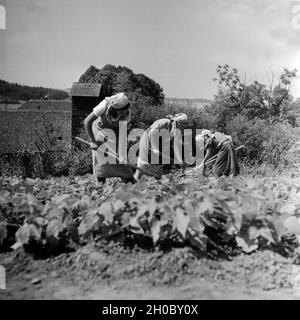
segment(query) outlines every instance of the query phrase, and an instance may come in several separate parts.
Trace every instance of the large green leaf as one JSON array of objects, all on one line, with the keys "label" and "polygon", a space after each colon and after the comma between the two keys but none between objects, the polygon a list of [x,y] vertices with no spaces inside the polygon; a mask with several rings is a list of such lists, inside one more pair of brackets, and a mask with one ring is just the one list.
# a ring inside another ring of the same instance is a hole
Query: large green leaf
[{"label": "large green leaf", "polygon": [[246,195],[244,194],[239,196],[240,207],[243,215],[245,215],[247,218],[252,219],[259,215],[261,208],[262,204],[260,200],[256,198],[251,196],[252,195]]},{"label": "large green leaf", "polygon": [[192,200],[185,200],[184,203],[185,211],[190,218],[189,225],[189,226],[198,232],[201,233],[204,231],[204,226],[202,222],[200,221],[199,212],[196,211],[194,207],[194,201]]},{"label": "large green leaf", "polygon": [[112,203],[109,201],[105,201],[107,202],[102,203],[98,210],[98,212],[105,218],[103,219],[109,223],[112,223],[114,216],[113,212]]},{"label": "large green leaf", "polygon": [[89,234],[90,232],[94,231],[99,228],[100,224],[102,221],[102,220],[98,214],[98,210],[97,209],[93,209],[95,210],[92,210],[85,215],[78,228],[78,232],[80,236],[85,236]]},{"label": "large green leaf", "polygon": [[45,205],[45,206],[42,212],[41,211],[41,215],[45,218],[49,220],[60,217],[63,215],[63,210],[59,208],[56,204],[49,202]]},{"label": "large green leaf", "polygon": [[163,221],[155,219],[154,220],[151,226],[151,234],[154,245],[155,244],[157,243],[160,237],[161,227],[167,223],[166,221]]},{"label": "large green leaf", "polygon": [[127,191],[123,190],[120,190],[116,192],[115,196],[117,200],[121,200],[122,202],[126,202],[125,203],[130,201],[131,197],[131,193]]},{"label": "large green leaf", "polygon": [[26,203],[28,205],[30,213],[32,214],[36,212],[37,211],[39,211],[42,206],[40,202],[32,195],[31,194],[27,194],[26,198],[24,200],[24,204]]},{"label": "large green leaf", "polygon": [[258,249],[258,245],[256,241],[255,240],[249,241],[251,240],[247,240],[241,237],[236,237],[236,241],[238,246],[242,249],[243,252],[248,253],[254,252],[254,251]]},{"label": "large green leaf", "polygon": [[286,214],[290,214],[290,215],[294,214],[295,210],[296,212],[297,207],[295,203],[287,203],[283,205],[280,210],[282,212],[280,213]]},{"label": "large green leaf", "polygon": [[60,237],[61,232],[63,232],[64,231],[66,227],[65,226],[62,222],[61,219],[52,219],[47,226],[46,230],[46,234],[47,238],[54,237],[55,239],[59,239]]},{"label": "large green leaf", "polygon": [[214,208],[214,204],[211,198],[209,197],[205,197],[198,205],[196,208],[198,214],[203,214],[207,212],[208,213],[213,213],[215,209]]},{"label": "large green leaf", "polygon": [[185,214],[183,209],[181,208],[176,208],[176,213],[174,219],[173,226],[173,230],[177,230],[182,236],[185,240],[186,237],[186,233],[190,222],[190,217]]},{"label": "large green leaf", "polygon": [[148,212],[149,214],[149,221],[152,219],[153,215],[158,207],[156,202],[154,198],[150,199],[148,199],[142,202],[143,203],[139,206],[137,214],[137,218],[138,218],[144,215]]},{"label": "large green leaf", "polygon": [[70,195],[68,194],[60,194],[62,195],[58,195],[54,197],[51,198],[52,202],[58,205],[65,205],[66,203],[66,199],[67,201],[70,197]]},{"label": "large green leaf", "polygon": [[257,239],[260,235],[260,229],[254,226],[250,226],[248,230],[248,235],[250,240],[252,240]]},{"label": "large green leaf", "polygon": [[192,228],[188,228],[187,237],[188,241],[194,246],[196,247],[201,251],[206,251],[207,247],[207,236],[202,233],[197,231]]},{"label": "large green leaf", "polygon": [[114,212],[116,213],[123,209],[125,205],[124,202],[119,199],[115,201],[112,204]]},{"label": "large green leaf", "polygon": [[137,218],[138,217],[135,217],[131,219],[129,225],[129,229],[134,233],[144,235],[144,231],[139,222]]},{"label": "large green leaf", "polygon": [[285,227],[289,232],[294,234],[296,235],[300,235],[300,224],[298,219],[294,216],[289,216],[291,217],[287,217],[283,222],[283,223]]},{"label": "large green leaf", "polygon": [[13,246],[18,247],[29,243],[30,239],[37,241],[40,241],[41,239],[41,229],[38,229],[34,224],[30,224],[26,223],[18,229],[15,235],[16,239],[16,244]]},{"label": "large green leaf", "polygon": [[48,222],[48,220],[42,217],[37,217],[33,219],[34,223],[36,223],[38,226],[43,227],[47,226]]},{"label": "large green leaf", "polygon": [[162,202],[164,203],[159,204],[160,209],[162,212],[162,217],[166,220],[172,220],[175,214],[175,212],[172,206],[166,202]]},{"label": "large green leaf", "polygon": [[276,216],[270,219],[271,224],[272,224],[277,236],[278,240],[280,240],[282,236],[286,234],[286,227],[284,225],[282,218],[278,216]]},{"label": "large green leaf", "polygon": [[270,243],[274,244],[276,243],[272,234],[271,230],[269,228],[265,227],[266,228],[262,228],[258,231],[260,232],[260,236],[265,239]]}]

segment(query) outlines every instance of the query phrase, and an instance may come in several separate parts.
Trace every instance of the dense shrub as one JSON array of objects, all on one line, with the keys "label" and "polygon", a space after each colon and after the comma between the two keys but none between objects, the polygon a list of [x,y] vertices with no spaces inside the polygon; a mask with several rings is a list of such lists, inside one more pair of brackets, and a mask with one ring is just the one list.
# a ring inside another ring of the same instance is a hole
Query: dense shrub
[{"label": "dense shrub", "polygon": [[70,147],[63,151],[50,151],[30,153],[26,151],[8,155],[0,155],[0,176],[11,175],[34,178],[44,178],[51,176],[83,175],[92,172],[92,159],[90,150],[86,147],[85,150],[75,146]]},{"label": "dense shrub", "polygon": [[69,168],[68,173],[73,176],[76,175],[83,175],[87,173],[92,173],[92,161],[91,150],[88,148],[81,149],[77,148],[74,148],[73,151],[70,156],[70,164]]},{"label": "dense shrub", "polygon": [[279,123],[268,123],[268,121],[260,119],[248,119],[242,115],[238,115],[227,123],[225,131],[232,136],[234,142],[238,145],[244,144],[245,148],[242,153],[242,156],[252,163],[258,163],[267,162],[274,165],[279,165],[282,161],[287,160],[287,152],[293,144],[294,140],[289,132],[289,126]]}]

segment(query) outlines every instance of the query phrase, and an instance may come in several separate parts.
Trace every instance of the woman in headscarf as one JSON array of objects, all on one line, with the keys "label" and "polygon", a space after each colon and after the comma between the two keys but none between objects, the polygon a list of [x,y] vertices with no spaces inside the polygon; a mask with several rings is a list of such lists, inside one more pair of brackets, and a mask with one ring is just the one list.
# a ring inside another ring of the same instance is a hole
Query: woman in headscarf
[{"label": "woman in headscarf", "polygon": [[213,173],[218,177],[223,175],[227,176],[231,175],[235,176],[239,174],[239,168],[238,161],[236,153],[231,136],[226,135],[222,133],[218,132],[213,133],[212,131],[208,130],[203,130],[201,134],[195,138],[204,140],[204,158],[201,163],[199,169],[202,175],[205,167],[205,162],[217,154],[216,160],[213,166]]},{"label": "woman in headscarf", "polygon": [[[94,108],[92,112],[88,115],[84,121],[84,125],[87,133],[90,139],[90,145],[92,149],[93,165],[93,171],[99,182],[105,183],[107,177],[121,177],[124,182],[134,182],[133,173],[131,169],[128,165],[115,163],[107,163],[107,161],[103,161],[104,155],[102,151],[97,148],[109,137],[111,143],[115,144],[116,148],[117,149],[112,151],[118,151],[119,133],[119,122],[122,121],[130,122],[131,118],[130,102],[124,93],[119,93],[110,97],[107,97]],[[111,137],[111,132],[114,132],[114,137]]]},{"label": "woman in headscarf", "polygon": [[[153,176],[157,179],[159,179],[163,172],[163,166],[161,162],[170,164],[171,161],[170,156],[170,151],[169,154],[164,153],[162,149],[168,144],[172,141],[174,142],[174,152],[177,159],[181,159],[181,154],[179,150],[179,142],[175,138],[184,123],[186,123],[188,119],[186,113],[180,113],[173,115],[168,115],[164,118],[156,121],[145,131],[140,140],[139,155],[137,163],[137,167],[147,172],[149,176]],[[137,170],[135,174],[135,179],[138,180],[142,177],[143,173],[141,171]],[[159,139],[161,133],[165,139],[160,146]],[[161,161],[153,163],[153,158],[159,159],[157,158],[161,157]],[[164,137],[164,133],[167,135]]]}]

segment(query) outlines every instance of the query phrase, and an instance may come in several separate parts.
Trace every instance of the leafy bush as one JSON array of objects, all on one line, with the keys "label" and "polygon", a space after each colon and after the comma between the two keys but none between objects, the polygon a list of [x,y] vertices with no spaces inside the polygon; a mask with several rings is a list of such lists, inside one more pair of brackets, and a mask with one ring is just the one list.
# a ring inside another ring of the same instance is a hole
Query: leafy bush
[{"label": "leafy bush", "polygon": [[291,103],[292,99],[290,92],[290,88],[293,80],[297,75],[297,69],[292,70],[284,69],[278,80],[278,84],[274,85],[275,80],[273,76],[269,85],[262,84],[257,81],[247,84],[241,80],[237,69],[225,65],[217,67],[217,77],[213,80],[218,81],[219,87],[218,93],[215,98],[219,113],[223,113],[222,117],[225,122],[229,121],[237,114],[243,114],[249,119],[259,118],[264,119],[272,118],[278,121],[285,117],[286,110],[285,106]]},{"label": "leafy bush", "polygon": [[79,175],[84,175],[88,173],[92,173],[92,160],[91,149],[87,148],[82,149],[74,147],[72,152],[71,152],[69,161],[70,165],[69,167],[68,174],[72,176]]},{"label": "leafy bush", "polygon": [[31,178],[44,178],[51,176],[83,175],[92,172],[92,158],[90,149],[86,148],[82,149],[76,146],[70,146],[63,151],[50,151],[31,153],[26,151],[8,155],[2,155],[0,158],[0,176],[19,176]]},{"label": "leafy bush", "polygon": [[225,131],[232,136],[234,142],[238,145],[244,144],[245,148],[242,152],[242,156],[248,158],[246,159],[253,163],[259,163],[266,162],[276,166],[283,162],[285,160],[287,160],[287,153],[295,141],[289,131],[289,127],[280,123],[269,124],[267,120],[257,119],[248,120],[244,115],[238,115],[227,123]]}]

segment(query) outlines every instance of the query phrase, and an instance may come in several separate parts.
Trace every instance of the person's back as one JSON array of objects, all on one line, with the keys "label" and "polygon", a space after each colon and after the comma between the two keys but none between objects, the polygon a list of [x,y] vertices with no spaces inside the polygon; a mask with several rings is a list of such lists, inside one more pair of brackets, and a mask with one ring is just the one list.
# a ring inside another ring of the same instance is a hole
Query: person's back
[{"label": "person's back", "polygon": [[[167,155],[164,151],[164,146],[173,141],[179,124],[187,122],[187,116],[183,113],[173,115],[168,115],[161,119],[157,120],[145,131],[140,140],[139,156],[138,158],[137,167],[143,169],[151,175],[158,177],[162,175],[162,162],[167,161],[171,161],[169,152]],[[141,178],[142,174],[138,169],[135,175],[135,179],[138,180]],[[157,163],[152,163],[152,155],[154,159],[155,159]],[[178,152],[174,147],[174,153]],[[162,143],[159,142],[163,139]]]},{"label": "person's back", "polygon": [[[113,177],[120,177],[125,182],[134,182],[133,174],[131,168],[127,165],[118,163],[119,153],[118,155],[119,143],[126,143],[123,139],[119,139],[119,126],[121,121],[130,122],[131,118],[130,103],[127,97],[124,93],[119,93],[109,97],[107,97],[97,105],[84,121],[84,125],[91,142],[93,161],[93,171],[99,182],[105,183],[106,178]],[[109,158],[100,146],[108,140],[110,141],[107,147],[111,148]],[[119,150],[123,150],[121,146]]]},{"label": "person's back", "polygon": [[224,135],[226,134],[219,132],[215,132],[213,133],[216,143],[218,144],[216,145],[221,145],[223,142],[228,141],[232,142],[232,137],[228,135]]}]

